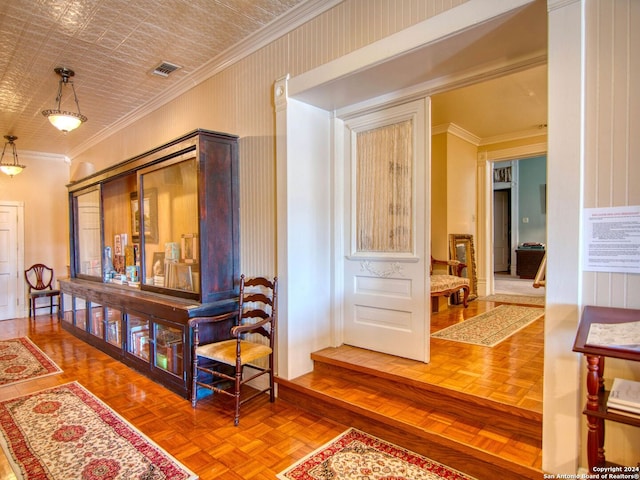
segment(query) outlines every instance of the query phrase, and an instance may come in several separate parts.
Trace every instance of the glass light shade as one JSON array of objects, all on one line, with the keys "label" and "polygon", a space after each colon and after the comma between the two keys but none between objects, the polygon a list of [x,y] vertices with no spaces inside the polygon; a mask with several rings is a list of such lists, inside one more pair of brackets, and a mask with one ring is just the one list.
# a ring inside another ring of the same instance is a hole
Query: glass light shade
[{"label": "glass light shade", "polygon": [[66,112],[57,110],[47,110],[42,113],[49,118],[49,120],[52,125],[64,133],[67,133],[75,129],[83,123],[86,119],[86,117],[82,115],[70,112]]},{"label": "glass light shade", "polygon": [[[19,164],[17,150],[14,142],[18,137],[11,135],[5,135],[4,137],[7,141],[4,146],[2,151],[2,155],[0,158],[0,171],[12,177],[20,173],[27,166]],[[5,162],[4,156],[7,150],[7,146],[8,146],[13,159],[13,163]]]},{"label": "glass light shade", "polygon": [[[59,82],[58,91],[55,102],[55,108],[42,111],[42,114],[48,118],[51,124],[65,134],[75,129],[88,119],[87,117],[81,114],[78,100],[74,85],[70,78],[75,75],[74,71],[64,67],[57,67],[53,71],[61,77]],[[77,112],[61,111],[61,106],[63,87],[70,85],[73,93],[74,99],[77,108]]]},{"label": "glass light shade", "polygon": [[22,171],[24,167],[19,165],[4,164],[0,164],[0,171],[12,177],[13,176],[18,174]]}]

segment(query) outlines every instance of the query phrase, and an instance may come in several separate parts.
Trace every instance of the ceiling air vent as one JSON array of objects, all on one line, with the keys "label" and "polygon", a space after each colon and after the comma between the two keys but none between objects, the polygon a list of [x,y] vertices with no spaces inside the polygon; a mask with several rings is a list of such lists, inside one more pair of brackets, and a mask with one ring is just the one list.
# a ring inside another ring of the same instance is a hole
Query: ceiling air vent
[{"label": "ceiling air vent", "polygon": [[182,67],[177,65],[164,61],[155,67],[151,74],[155,75],[160,76],[164,78],[168,77],[171,73]]}]

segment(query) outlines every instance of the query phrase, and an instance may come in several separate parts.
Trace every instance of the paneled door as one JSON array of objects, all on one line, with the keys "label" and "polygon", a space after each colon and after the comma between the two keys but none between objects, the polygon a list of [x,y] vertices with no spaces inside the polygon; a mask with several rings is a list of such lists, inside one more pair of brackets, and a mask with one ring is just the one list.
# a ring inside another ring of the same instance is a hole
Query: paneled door
[{"label": "paneled door", "polygon": [[494,272],[505,272],[509,271],[511,242],[510,233],[510,203],[511,189],[495,190],[494,195]]},{"label": "paneled door", "polygon": [[428,177],[429,167],[429,99],[420,100],[345,120],[345,206],[344,315],[344,343],[363,348],[427,362],[429,355],[429,331],[428,258],[427,237],[430,223],[428,203],[430,197]]},{"label": "paneled door", "polygon": [[19,243],[22,212],[22,206],[16,203],[6,202],[0,204],[0,320],[8,319],[17,317],[20,311],[19,296],[24,290],[19,286],[24,283],[22,274],[19,270],[19,265],[22,269],[22,261],[20,253],[22,247]]}]

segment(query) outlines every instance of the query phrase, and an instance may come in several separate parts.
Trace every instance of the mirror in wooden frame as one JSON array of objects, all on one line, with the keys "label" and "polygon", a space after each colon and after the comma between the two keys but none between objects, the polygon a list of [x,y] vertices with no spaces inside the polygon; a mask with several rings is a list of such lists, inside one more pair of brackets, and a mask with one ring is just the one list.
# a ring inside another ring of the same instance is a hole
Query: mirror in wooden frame
[{"label": "mirror in wooden frame", "polygon": [[475,251],[473,239],[473,235],[467,234],[450,234],[449,239],[450,259],[457,260],[467,265],[460,274],[464,277],[469,278],[470,284],[470,289],[469,300],[477,299],[477,281],[476,266]]}]

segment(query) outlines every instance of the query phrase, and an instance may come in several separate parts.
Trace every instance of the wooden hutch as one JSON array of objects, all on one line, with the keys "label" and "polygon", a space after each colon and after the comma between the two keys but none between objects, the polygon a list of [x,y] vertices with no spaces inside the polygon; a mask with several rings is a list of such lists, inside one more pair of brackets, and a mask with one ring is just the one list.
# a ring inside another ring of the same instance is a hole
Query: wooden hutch
[{"label": "wooden hutch", "polygon": [[[187,323],[191,317],[231,312],[237,308],[239,269],[239,225],[238,140],[236,136],[201,130],[197,130],[162,146],[68,185],[70,212],[70,278],[59,282],[62,293],[61,322],[64,329],[185,397],[190,398],[191,378],[191,334]],[[230,321],[222,322],[199,336],[222,338],[228,336]]]}]

